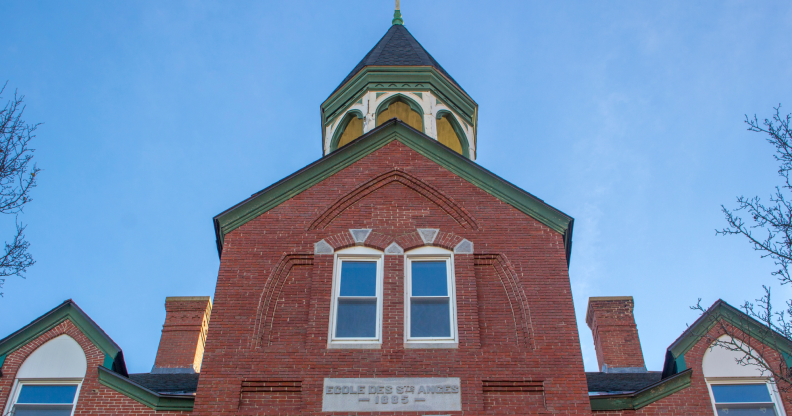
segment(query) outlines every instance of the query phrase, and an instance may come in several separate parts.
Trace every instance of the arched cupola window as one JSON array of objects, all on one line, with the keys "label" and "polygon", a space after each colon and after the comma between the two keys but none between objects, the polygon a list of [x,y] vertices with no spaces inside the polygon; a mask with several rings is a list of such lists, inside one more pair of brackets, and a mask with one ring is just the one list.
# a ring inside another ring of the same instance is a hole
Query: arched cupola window
[{"label": "arched cupola window", "polygon": [[469,157],[469,146],[464,131],[454,116],[448,111],[443,110],[437,113],[437,138],[439,142],[460,154]]},{"label": "arched cupola window", "polygon": [[412,99],[400,94],[395,94],[382,102],[377,109],[376,125],[378,126],[390,119],[397,118],[419,131],[424,132],[422,115],[423,111],[420,105]]},{"label": "arched cupola window", "polygon": [[74,339],[67,335],[61,335],[44,344],[34,351],[23,363],[18,371],[7,409],[5,414],[24,415],[72,415],[87,368],[87,360],[83,349]]},{"label": "arched cupola window", "polygon": [[333,151],[347,144],[357,138],[363,135],[363,114],[357,110],[353,110],[344,115],[342,120],[337,127],[331,143],[330,151]]}]

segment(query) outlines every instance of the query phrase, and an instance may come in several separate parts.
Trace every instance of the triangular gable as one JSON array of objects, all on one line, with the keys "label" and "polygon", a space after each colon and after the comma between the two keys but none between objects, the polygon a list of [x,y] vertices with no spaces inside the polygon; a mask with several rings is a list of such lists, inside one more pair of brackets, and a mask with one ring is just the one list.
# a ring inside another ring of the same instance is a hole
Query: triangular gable
[{"label": "triangular gable", "polygon": [[689,351],[707,334],[718,321],[722,320],[734,326],[756,340],[779,352],[785,360],[787,366],[792,367],[792,344],[789,340],[740,310],[719,299],[680,336],[667,350],[663,371],[663,378],[679,373],[687,369],[684,356]]},{"label": "triangular gable", "polygon": [[0,341],[0,371],[7,355],[26,345],[45,333],[68,319],[98,348],[106,355],[103,366],[127,377],[127,372],[121,349],[87,314],[76,305],[73,300],[69,299],[25,326]]},{"label": "triangular gable", "polygon": [[574,219],[507,181],[434,140],[397,119],[391,119],[375,129],[291,175],[255,194],[233,207],[214,217],[218,251],[221,256],[225,235],[260,215],[268,211],[363,158],[394,140],[398,141],[500,200],[512,206],[564,236],[567,263],[570,260]]}]

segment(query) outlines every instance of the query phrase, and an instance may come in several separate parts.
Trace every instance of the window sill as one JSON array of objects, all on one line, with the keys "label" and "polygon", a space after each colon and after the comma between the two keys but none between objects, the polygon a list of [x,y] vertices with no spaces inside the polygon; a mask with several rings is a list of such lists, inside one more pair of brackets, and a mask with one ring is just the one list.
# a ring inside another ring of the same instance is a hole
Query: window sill
[{"label": "window sill", "polygon": [[383,343],[377,342],[353,342],[346,343],[340,342],[333,342],[328,344],[327,348],[330,349],[381,349]]},{"label": "window sill", "polygon": [[404,342],[404,349],[454,349],[458,348],[458,342]]}]

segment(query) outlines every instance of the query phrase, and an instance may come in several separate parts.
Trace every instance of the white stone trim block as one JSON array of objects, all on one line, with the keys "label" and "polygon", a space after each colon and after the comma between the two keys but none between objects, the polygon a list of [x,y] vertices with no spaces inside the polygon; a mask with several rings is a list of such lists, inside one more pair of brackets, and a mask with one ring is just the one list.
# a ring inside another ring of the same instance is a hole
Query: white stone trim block
[{"label": "white stone trim block", "polygon": [[324,239],[314,244],[314,254],[319,255],[331,255],[335,252],[332,246],[330,246]]}]

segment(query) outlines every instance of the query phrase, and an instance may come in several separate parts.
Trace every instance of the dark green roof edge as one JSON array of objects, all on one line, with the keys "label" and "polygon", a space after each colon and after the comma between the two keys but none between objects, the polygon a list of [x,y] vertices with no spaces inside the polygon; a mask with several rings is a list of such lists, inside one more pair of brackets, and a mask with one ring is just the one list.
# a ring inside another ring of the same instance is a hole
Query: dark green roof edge
[{"label": "dark green roof edge", "polygon": [[194,406],[195,397],[186,395],[164,395],[153,391],[146,388],[124,376],[99,366],[98,369],[98,376],[100,384],[108,387],[156,411],[192,411]]},{"label": "dark green roof edge", "polygon": [[563,234],[568,263],[570,259],[572,239],[573,218],[441,144],[397,119],[391,119],[375,129],[265,189],[214,217],[214,224],[217,238],[218,252],[222,255],[222,245],[226,234],[345,168],[394,140],[399,141],[458,176],[464,179],[488,193],[539,221],[553,230]]},{"label": "dark green roof edge", "polygon": [[17,331],[0,340],[0,356],[4,357],[22,347],[56,326],[68,319],[95,345],[106,355],[105,364],[122,374],[126,374],[126,368],[120,347],[83,311],[76,304],[73,300],[69,299],[59,305]]},{"label": "dark green roof edge", "polygon": [[[327,122],[339,108],[346,107],[346,103],[353,99],[370,84],[408,83],[419,84],[430,84],[433,88],[425,87],[416,89],[428,90],[432,89],[439,93],[441,99],[446,104],[446,100],[450,100],[461,107],[464,117],[473,117],[478,105],[469,95],[452,81],[435,68],[431,66],[372,66],[364,67],[348,81],[330,95],[319,107],[327,114],[322,123]],[[374,91],[381,90],[401,89],[399,85],[391,86],[386,85],[378,88],[370,88]],[[410,86],[410,90],[416,90],[415,86]]]},{"label": "dark green roof edge", "polygon": [[606,411],[629,410],[639,409],[690,386],[691,380],[692,370],[688,370],[683,372],[662,380],[641,390],[628,394],[600,395],[590,396],[591,409],[594,411]]},{"label": "dark green roof edge", "polygon": [[676,373],[685,369],[684,355],[693,348],[696,343],[707,334],[712,327],[721,319],[741,329],[751,337],[780,352],[789,366],[792,367],[792,342],[755,319],[724,301],[719,299],[689,327],[684,331],[682,335],[669,346],[667,351],[664,375]]}]

